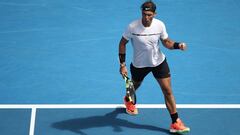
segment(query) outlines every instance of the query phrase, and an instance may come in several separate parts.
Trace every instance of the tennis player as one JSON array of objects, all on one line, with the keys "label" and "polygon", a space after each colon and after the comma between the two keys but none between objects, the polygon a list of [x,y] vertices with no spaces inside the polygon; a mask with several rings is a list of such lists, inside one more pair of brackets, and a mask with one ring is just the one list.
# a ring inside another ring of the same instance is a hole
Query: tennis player
[{"label": "tennis player", "polygon": [[[142,17],[141,18],[130,23],[127,28],[123,34],[119,44],[119,49],[120,71],[121,75],[127,75],[128,73],[125,61],[126,53],[126,45],[130,39],[133,47],[133,59],[130,65],[130,69],[132,80],[134,84],[136,90],[137,90],[146,76],[151,72],[160,86],[164,95],[165,103],[172,120],[170,127],[170,133],[181,133],[190,131],[190,128],[185,126],[184,124],[178,116],[175,100],[172,90],[171,85],[171,77],[169,68],[166,57],[161,51],[159,47],[160,40],[164,46],[169,49],[173,49],[186,50],[186,43],[176,42],[170,39],[166,30],[165,24],[161,21],[155,18],[156,14],[156,6],[154,2],[150,1],[145,1],[141,6]],[[135,115],[139,113],[135,105],[129,101],[129,100],[125,95],[124,102],[126,106],[126,111],[128,114]]]}]

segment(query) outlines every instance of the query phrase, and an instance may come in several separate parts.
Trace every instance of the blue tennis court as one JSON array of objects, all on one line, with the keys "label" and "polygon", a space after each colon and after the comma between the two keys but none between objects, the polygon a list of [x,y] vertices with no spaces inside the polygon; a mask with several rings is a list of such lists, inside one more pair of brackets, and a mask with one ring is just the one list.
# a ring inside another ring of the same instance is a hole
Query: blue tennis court
[{"label": "blue tennis court", "polygon": [[[57,135],[127,134],[168,134],[170,119],[165,107],[155,108],[142,107],[138,116],[132,117],[124,113],[123,107],[116,107],[123,104],[123,97],[125,93],[124,82],[119,73],[118,50],[118,44],[124,30],[131,21],[141,17],[140,7],[144,0],[134,1],[121,0],[101,1],[94,0],[90,1],[84,0],[37,0],[33,1],[27,0],[0,0],[0,120],[0,132],[5,135]],[[165,23],[170,38],[177,41],[185,41],[188,45],[188,51],[166,50],[161,44],[161,49],[167,57],[172,76],[172,85],[177,104],[195,106],[194,108],[179,107],[180,116],[191,129],[190,134],[194,135],[207,134],[211,135],[215,134],[234,135],[240,132],[237,125],[240,117],[239,109],[240,99],[240,59],[239,46],[240,24],[240,0],[155,0],[157,7],[157,18]],[[164,101],[161,90],[151,74],[149,74],[137,92],[139,105],[163,105]],[[127,49],[127,62],[128,68],[132,58],[132,48],[129,42]],[[89,108],[67,107],[69,105],[89,105]],[[114,105],[109,108],[104,108],[104,105]],[[54,109],[54,105],[64,106]],[[206,105],[206,108],[202,107],[198,108],[199,105]],[[47,105],[53,105],[52,109]],[[93,109],[91,105],[97,105]]]}]

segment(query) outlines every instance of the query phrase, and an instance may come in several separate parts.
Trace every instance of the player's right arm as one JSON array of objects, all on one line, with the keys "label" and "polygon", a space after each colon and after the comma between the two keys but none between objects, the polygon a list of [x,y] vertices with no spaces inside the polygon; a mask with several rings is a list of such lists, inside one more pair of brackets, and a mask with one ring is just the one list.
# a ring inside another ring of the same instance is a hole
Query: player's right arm
[{"label": "player's right arm", "polygon": [[183,51],[187,49],[186,43],[181,42],[179,43],[174,41],[169,38],[165,38],[167,39],[161,40],[163,45],[167,48],[170,49],[178,49],[183,50]]},{"label": "player's right arm", "polygon": [[123,77],[123,75],[127,76],[127,71],[128,73],[127,69],[125,59],[126,61],[126,45],[128,42],[128,40],[123,37],[122,37],[119,43],[119,54],[120,68],[120,73]]}]

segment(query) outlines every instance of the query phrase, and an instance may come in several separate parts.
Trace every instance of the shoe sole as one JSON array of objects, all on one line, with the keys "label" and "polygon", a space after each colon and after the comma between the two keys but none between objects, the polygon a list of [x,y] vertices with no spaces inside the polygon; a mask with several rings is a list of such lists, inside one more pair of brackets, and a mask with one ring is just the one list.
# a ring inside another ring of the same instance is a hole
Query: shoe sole
[{"label": "shoe sole", "polygon": [[183,134],[190,132],[190,129],[188,128],[189,129],[181,130],[170,129],[170,133]]},{"label": "shoe sole", "polygon": [[138,114],[138,111],[134,112],[130,111],[126,109],[126,113],[130,115],[134,116]]}]

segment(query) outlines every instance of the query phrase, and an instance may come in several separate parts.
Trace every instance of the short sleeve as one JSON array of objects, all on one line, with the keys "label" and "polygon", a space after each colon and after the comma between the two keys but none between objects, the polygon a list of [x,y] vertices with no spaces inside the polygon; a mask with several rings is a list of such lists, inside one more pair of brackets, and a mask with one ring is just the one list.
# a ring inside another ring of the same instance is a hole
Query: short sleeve
[{"label": "short sleeve", "polygon": [[160,38],[163,40],[168,38],[168,34],[166,30],[165,24],[163,22],[162,24],[162,31],[160,35]]},{"label": "short sleeve", "polygon": [[127,40],[130,40],[131,38],[131,31],[130,24],[124,32],[122,36]]}]

